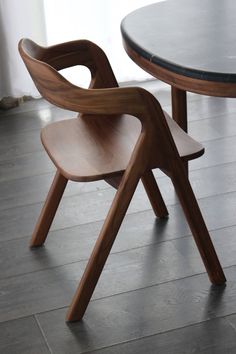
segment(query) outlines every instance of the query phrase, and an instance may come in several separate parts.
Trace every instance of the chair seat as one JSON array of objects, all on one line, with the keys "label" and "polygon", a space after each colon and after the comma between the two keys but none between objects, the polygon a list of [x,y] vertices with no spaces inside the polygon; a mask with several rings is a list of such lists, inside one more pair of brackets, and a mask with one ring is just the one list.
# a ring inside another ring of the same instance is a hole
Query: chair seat
[{"label": "chair seat", "polygon": [[[116,116],[109,116],[105,117],[84,115],[83,117],[78,117],[50,124],[43,129],[41,135],[42,142],[48,154],[56,166],[66,178],[75,181],[92,181],[107,178],[119,173],[126,169],[132,152],[141,130],[141,124],[139,120],[129,115]],[[166,112],[164,112],[168,124],[180,155],[185,160],[190,160],[200,156],[204,153],[204,149],[202,145],[197,142],[184,132]],[[154,159],[154,164],[152,168],[156,168]]]}]

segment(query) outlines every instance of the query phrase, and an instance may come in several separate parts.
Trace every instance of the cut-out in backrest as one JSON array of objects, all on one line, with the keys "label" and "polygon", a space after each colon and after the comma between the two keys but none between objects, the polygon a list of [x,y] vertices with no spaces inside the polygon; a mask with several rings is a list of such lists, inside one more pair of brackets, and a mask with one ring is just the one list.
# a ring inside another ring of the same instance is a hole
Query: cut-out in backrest
[{"label": "cut-out in backrest", "polygon": [[92,79],[91,81],[90,88],[106,88],[117,87],[118,85],[109,62],[105,54],[100,47],[89,41],[85,40],[78,40],[55,45],[46,48],[40,46],[28,39],[23,39],[18,46],[23,59],[27,65],[29,58],[35,59],[49,65],[58,71],[60,70],[78,65],[86,66],[90,70]]}]

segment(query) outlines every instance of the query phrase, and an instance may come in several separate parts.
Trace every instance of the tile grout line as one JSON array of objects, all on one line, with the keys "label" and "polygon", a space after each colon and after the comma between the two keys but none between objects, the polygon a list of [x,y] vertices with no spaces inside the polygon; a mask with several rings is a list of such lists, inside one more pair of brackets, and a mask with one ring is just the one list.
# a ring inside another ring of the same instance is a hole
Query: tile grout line
[{"label": "tile grout line", "polygon": [[[90,225],[92,224],[96,224],[104,222],[104,219],[101,219],[93,221],[66,227],[62,227],[58,229],[53,229],[49,231],[49,235],[51,233],[55,233],[81,227],[85,227]],[[31,237],[31,235],[25,235],[21,237],[18,237],[6,240],[0,240],[0,245],[3,243],[7,243],[19,240],[22,240],[27,239]],[[231,224],[233,225],[222,226],[224,227],[212,228],[213,229],[208,228],[209,233],[213,232],[226,229],[235,227],[236,225],[236,224]],[[125,215],[129,216],[136,216],[137,214],[144,213],[152,212],[152,209],[144,209],[146,210],[142,210],[127,214]],[[189,237],[193,234],[190,232],[182,236],[169,239],[160,242],[160,243],[170,241],[181,239],[187,237]],[[181,204],[177,203],[168,206],[173,207],[178,205],[181,206],[179,205]],[[198,198],[198,200],[203,199],[210,198],[210,196],[206,197],[200,198]],[[223,195],[226,194],[231,194],[232,192],[231,190],[231,192],[227,192],[222,194]],[[157,218],[157,220],[159,219],[154,216],[154,223]],[[216,194],[216,197],[217,196],[221,195],[221,194]],[[29,205],[33,205],[35,204],[31,204]],[[211,196],[214,197],[215,195]],[[234,193],[236,192],[236,191],[233,192]],[[10,209],[5,209],[8,210]],[[153,243],[149,244],[150,245]],[[139,246],[142,247],[144,246]]]},{"label": "tile grout line", "polygon": [[[206,271],[202,272],[179,278],[165,281],[147,286],[134,289],[125,291],[118,293],[105,296],[102,296],[98,298],[92,298],[89,303],[104,300],[118,296],[120,296],[134,292],[161,286],[171,283],[179,282],[183,280],[201,276],[203,276],[207,277],[207,273],[205,272]],[[9,321],[27,317],[35,315],[40,315],[45,313],[49,313],[55,311],[62,310],[68,308],[69,305],[64,305],[66,306],[63,306],[40,312],[38,312],[34,314],[29,314],[25,316],[21,316],[16,318],[1,322],[0,323],[3,323]],[[223,267],[224,271],[235,267],[236,269],[236,265],[233,265],[229,266]],[[229,316],[235,314],[236,314],[236,313],[230,313],[230,315],[226,315],[224,316]],[[209,288],[211,285],[210,280],[209,282]],[[219,318],[221,317],[217,317],[215,318]],[[225,284],[222,285],[225,286]],[[227,287],[227,282],[226,285]]]},{"label": "tile grout line", "polygon": [[[235,161],[231,161],[220,164],[213,165],[211,166],[207,166],[194,169],[190,169],[189,174],[190,172],[190,182],[192,177],[191,174],[193,174],[202,170],[205,170],[221,166],[225,167],[224,166],[236,164],[236,159]],[[66,199],[75,197],[79,195],[85,195],[94,193],[102,191],[113,190],[112,187],[108,186],[97,190],[80,193],[77,193],[63,197],[63,199],[67,198]],[[48,171],[50,172],[41,173],[37,175],[26,176],[15,179],[11,179],[10,182],[14,181],[23,180],[29,178],[39,177],[41,176],[52,175],[52,179],[55,172],[56,171]],[[34,202],[33,203],[23,204],[16,207],[14,206],[3,209],[0,210],[0,213],[4,211],[6,211],[23,207],[27,207],[35,205],[44,203],[44,200],[40,201]],[[235,191],[231,191],[223,193],[219,193],[212,195],[200,197],[197,197],[197,200],[202,200],[208,198],[215,197],[213,196],[225,195],[236,192],[236,189]],[[156,176],[157,183],[159,179],[164,180],[162,179],[167,179],[170,177],[166,176],[158,176],[157,178]],[[144,210],[132,213],[130,214],[134,214],[140,212],[149,210],[150,209],[146,209]],[[177,203],[169,204],[167,205],[171,206],[179,204],[178,201]],[[5,183],[6,181],[2,180],[1,182],[0,180],[0,185]],[[95,222],[103,220],[104,219],[100,219],[95,221]]]},{"label": "tile grout line", "polygon": [[[227,322],[231,327],[236,333],[236,325],[231,322],[227,317],[226,319]],[[232,315],[233,315],[233,314],[232,313]]]},{"label": "tile grout line", "polygon": [[36,323],[41,334],[48,349],[50,353],[51,354],[53,354],[53,352],[48,342],[46,335],[43,330],[37,317],[37,314],[34,314],[33,317]]},{"label": "tile grout line", "polygon": [[[179,254],[183,256],[179,251],[174,242],[173,241],[186,239],[190,239],[191,238],[194,242],[194,240],[191,233],[189,233],[189,234],[178,237],[172,239],[168,239],[149,243],[145,244],[145,245],[133,247],[126,249],[125,249],[118,251],[112,252],[111,251],[110,256],[117,255],[124,253],[133,252],[131,251],[139,250],[150,247],[151,246],[156,246],[160,245],[160,246],[165,243],[171,243],[175,249]],[[88,255],[88,258],[84,258],[73,261],[68,263],[68,262],[49,267],[34,270],[27,272],[7,276],[2,278],[0,276],[0,281],[9,279],[34,273],[43,272],[43,271],[52,270],[62,267],[75,264],[78,263],[88,262],[90,255]],[[228,226],[212,230],[208,232],[213,232],[235,227],[236,225],[231,225],[233,226]],[[15,241],[17,240],[21,240],[25,238],[28,238],[28,236],[19,239],[15,239],[7,241],[2,241],[2,243],[7,242]],[[204,274],[202,273],[196,273],[198,274],[193,274],[192,276],[200,274]],[[234,266],[235,265],[231,265],[230,267]],[[96,242],[96,240],[93,241]],[[212,239],[212,234],[211,237]]]},{"label": "tile grout line", "polygon": [[[230,320],[229,322],[228,317],[235,315],[236,315],[236,313],[231,313],[233,314],[221,316],[208,319],[198,322],[185,325],[181,327],[177,327],[169,330],[159,332],[142,337],[133,338],[133,339],[117,343],[104,347],[102,347],[88,351],[85,351],[80,354],[90,354],[95,353],[104,349],[107,349],[120,346],[121,345],[130,343],[141,340],[146,339],[157,336],[166,334],[188,328],[203,324],[207,322],[215,321],[217,320],[224,319],[230,326]],[[233,327],[236,331],[236,327],[233,326]]]}]

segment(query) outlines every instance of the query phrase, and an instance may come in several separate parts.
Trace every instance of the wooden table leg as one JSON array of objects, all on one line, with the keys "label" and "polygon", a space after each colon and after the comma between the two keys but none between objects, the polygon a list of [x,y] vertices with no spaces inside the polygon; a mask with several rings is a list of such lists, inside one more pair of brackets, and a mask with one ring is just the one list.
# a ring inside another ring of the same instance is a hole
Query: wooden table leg
[{"label": "wooden table leg", "polygon": [[[173,118],[184,131],[187,132],[187,127],[188,129],[187,122],[187,98],[186,91],[180,89],[173,86],[171,86],[172,109],[172,116]],[[186,168],[187,174],[188,172],[188,163],[184,161],[184,164]]]},{"label": "wooden table leg", "polygon": [[173,119],[177,122],[182,129],[187,132],[187,100],[186,91],[177,88],[172,86],[171,88],[172,106],[172,115]]}]

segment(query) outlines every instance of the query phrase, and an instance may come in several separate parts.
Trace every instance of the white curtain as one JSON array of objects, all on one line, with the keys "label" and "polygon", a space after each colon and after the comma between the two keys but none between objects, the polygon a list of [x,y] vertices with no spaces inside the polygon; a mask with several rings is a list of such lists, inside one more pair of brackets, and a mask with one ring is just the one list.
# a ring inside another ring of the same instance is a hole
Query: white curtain
[{"label": "white curtain", "polygon": [[[145,79],[150,76],[142,70],[129,59],[122,46],[122,40],[120,30],[120,23],[123,17],[135,9],[154,2],[156,0],[122,0],[118,1],[112,0],[88,0],[84,1],[76,0],[44,0],[45,5],[46,27],[48,44],[54,44],[59,42],[82,38],[90,39],[100,46],[106,53],[117,78],[119,82],[134,80],[140,80]],[[84,79],[83,86],[86,86],[86,72],[80,72],[80,75],[76,75],[76,69],[69,69],[64,75],[76,84],[81,84],[81,79]]]},{"label": "white curtain", "polygon": [[[120,22],[124,16],[135,9],[152,3],[154,0],[78,0],[0,0],[0,43],[1,47],[0,56],[0,98],[7,96],[18,97],[24,95],[28,95],[37,96],[37,92],[19,56],[17,46],[19,39],[23,37],[27,37],[32,39],[42,45],[49,45],[75,39],[84,38],[92,40],[102,47],[107,54],[119,82],[134,80],[146,79],[148,75],[130,60],[122,47],[122,43],[120,31]],[[64,74],[72,81],[86,87],[89,76],[86,71],[80,72],[80,76],[72,70]]]},{"label": "white curtain", "polygon": [[25,95],[38,95],[37,91],[23,64],[21,59],[20,59],[17,46],[20,38],[25,37],[33,38],[37,42],[44,44],[46,43],[46,36],[44,16],[44,8],[42,0],[0,0],[0,98],[8,96],[19,97]]}]

